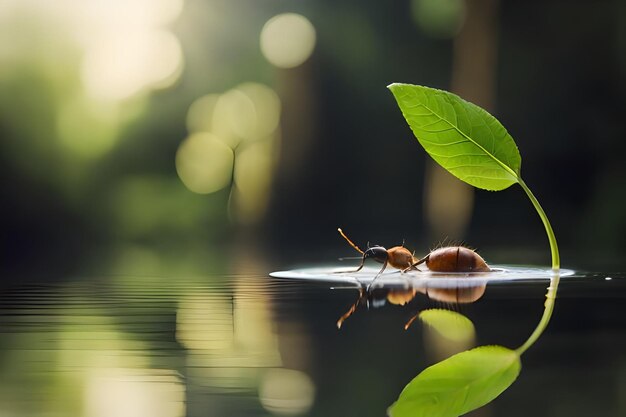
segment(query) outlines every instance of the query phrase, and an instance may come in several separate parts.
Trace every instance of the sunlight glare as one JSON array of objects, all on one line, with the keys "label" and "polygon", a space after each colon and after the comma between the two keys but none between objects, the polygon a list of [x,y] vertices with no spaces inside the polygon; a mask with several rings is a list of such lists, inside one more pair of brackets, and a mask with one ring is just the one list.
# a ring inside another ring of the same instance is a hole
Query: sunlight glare
[{"label": "sunlight glare", "polygon": [[182,65],[182,50],[178,39],[168,31],[155,30],[148,32],[135,31],[119,33],[115,36],[108,36],[88,49],[85,55],[82,67],[82,79],[88,93],[94,97],[105,99],[122,100],[130,97],[148,88],[162,88],[171,84],[177,77]]}]

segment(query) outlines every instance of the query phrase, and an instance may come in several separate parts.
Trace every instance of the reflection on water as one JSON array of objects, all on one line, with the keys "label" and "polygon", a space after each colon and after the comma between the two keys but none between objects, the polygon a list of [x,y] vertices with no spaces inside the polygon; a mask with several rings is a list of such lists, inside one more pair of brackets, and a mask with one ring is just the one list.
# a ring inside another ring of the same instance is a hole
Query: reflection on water
[{"label": "reflection on water", "polygon": [[[0,290],[0,416],[31,416],[142,417],[284,415],[383,415],[405,385],[423,369],[455,353],[478,345],[495,344],[513,347],[520,346],[536,326],[543,309],[544,282],[489,284],[466,297],[424,289],[379,288],[361,298],[355,288],[330,289],[328,284],[273,279],[262,275],[150,278],[114,276],[53,283],[24,282]],[[605,275],[568,278],[561,283],[560,296],[550,327],[524,356],[525,368],[516,383],[488,407],[491,415],[523,416],[626,415],[626,409],[620,395],[626,376],[623,300],[626,294],[626,280],[622,274],[611,274],[612,280],[605,280]],[[340,331],[334,323],[359,298],[357,309]],[[602,387],[588,386],[589,375],[603,377]],[[404,326],[413,316],[419,317],[406,331]]]},{"label": "reflection on water", "polygon": [[178,304],[176,334],[177,339],[186,349],[186,359],[187,377],[196,384],[207,388],[216,393],[226,393],[254,389],[264,369],[281,366],[281,362],[276,335],[272,332],[268,300],[263,294],[253,297],[240,296],[241,287],[246,284],[238,284],[233,288],[233,292],[223,292],[216,294],[208,290],[191,291],[181,296]]},{"label": "reflection on water", "polygon": [[[404,306],[414,300],[417,294],[422,294],[431,300],[435,300],[452,307],[457,304],[473,303],[483,296],[486,288],[486,282],[480,279],[468,279],[463,282],[455,281],[451,282],[446,286],[437,285],[433,286],[430,282],[408,281],[385,283],[381,282],[375,287],[361,285],[358,289],[358,297],[356,301],[337,321],[337,327],[341,328],[345,321],[356,312],[360,306],[379,308],[388,304]],[[413,321],[418,317],[416,313],[405,325],[405,330],[409,328]]]},{"label": "reflection on water", "polygon": [[[456,354],[447,354],[438,362],[419,373],[401,392],[398,399],[387,411],[391,417],[416,417],[437,415],[443,417],[457,417],[489,404],[507,389],[518,378],[521,367],[521,357],[530,347],[536,343],[545,330],[552,316],[560,280],[559,272],[555,272],[550,281],[550,285],[547,290],[544,312],[536,328],[522,345],[514,350],[498,345],[481,346],[477,348],[464,350]],[[423,321],[435,329],[437,335],[443,336],[426,343],[437,347],[437,341],[445,341],[444,348],[449,346],[451,341],[468,342],[473,339],[474,327],[470,320],[457,313],[446,310],[427,310],[419,314]]]},{"label": "reflection on water", "polygon": [[[266,278],[211,278],[170,283],[147,281],[143,278],[132,284],[132,277],[118,278],[96,283],[30,284],[6,290],[0,299],[2,340],[0,354],[0,414],[13,416],[52,415],[139,417],[174,417],[197,414],[200,410],[187,409],[189,403],[199,395],[203,397],[235,395],[242,397],[250,410],[266,408],[284,414],[307,412],[313,402],[314,384],[305,372],[283,368],[277,337],[272,320],[269,294],[264,290]],[[221,412],[228,402],[202,399],[203,408]]]},{"label": "reflection on water", "polygon": [[467,350],[475,346],[476,331],[474,325],[467,317],[453,311],[441,309],[431,309],[423,311],[419,315],[420,319],[424,322],[423,336],[424,340],[425,352],[432,361],[440,361],[462,351]]}]

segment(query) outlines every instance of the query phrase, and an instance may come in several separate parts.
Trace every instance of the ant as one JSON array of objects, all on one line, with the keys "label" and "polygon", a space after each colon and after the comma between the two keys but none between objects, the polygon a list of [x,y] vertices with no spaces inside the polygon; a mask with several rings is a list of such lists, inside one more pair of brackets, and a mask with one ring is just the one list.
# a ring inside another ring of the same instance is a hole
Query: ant
[{"label": "ant", "polygon": [[421,259],[417,260],[411,252],[402,245],[393,247],[388,250],[382,246],[376,245],[363,251],[344,234],[341,228],[337,228],[340,235],[356,250],[362,254],[361,263],[359,267],[353,271],[344,271],[353,273],[360,271],[363,267],[366,259],[371,258],[384,265],[374,278],[374,279],[368,286],[368,290],[373,283],[384,271],[388,264],[404,273],[411,270],[421,271],[416,267],[424,262],[431,272],[490,272],[491,268],[486,263],[483,258],[473,250],[462,246],[456,246],[442,247],[434,250]]},{"label": "ant", "polygon": [[388,265],[400,270],[406,272],[412,269],[418,270],[417,265],[424,261],[422,260],[418,261],[410,251],[402,245],[393,247],[388,250],[380,245],[376,245],[372,247],[368,247],[366,251],[362,250],[347,237],[343,232],[341,228],[337,228],[340,235],[357,251],[362,254],[361,263],[357,269],[352,271],[342,271],[352,273],[360,271],[363,267],[366,259],[373,258],[375,261],[383,264],[382,268],[377,274],[372,282],[368,285],[368,289],[373,283],[384,271]]}]

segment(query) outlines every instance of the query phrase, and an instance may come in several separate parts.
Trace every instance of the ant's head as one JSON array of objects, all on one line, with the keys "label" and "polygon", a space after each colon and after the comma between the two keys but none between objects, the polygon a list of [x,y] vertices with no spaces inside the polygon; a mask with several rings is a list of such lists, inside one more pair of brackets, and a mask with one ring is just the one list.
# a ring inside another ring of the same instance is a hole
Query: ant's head
[{"label": "ant's head", "polygon": [[388,259],[388,252],[384,247],[380,246],[374,246],[367,249],[363,254],[363,259],[371,258],[380,263],[385,263]]}]

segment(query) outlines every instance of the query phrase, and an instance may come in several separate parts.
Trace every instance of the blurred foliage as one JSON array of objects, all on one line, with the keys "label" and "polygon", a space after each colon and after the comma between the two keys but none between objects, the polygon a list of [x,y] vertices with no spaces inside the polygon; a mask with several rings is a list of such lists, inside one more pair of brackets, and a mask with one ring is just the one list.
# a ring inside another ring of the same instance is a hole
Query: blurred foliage
[{"label": "blurred foliage", "polygon": [[[394,80],[447,88],[450,81],[452,41],[472,1],[341,2],[322,1],[293,3],[216,0],[134,0],[130,2],[11,0],[0,3],[0,159],[3,235],[3,270],[23,274],[45,271],[63,273],[115,264],[108,256],[131,246],[172,259],[198,254],[194,265],[207,265],[201,254],[225,252],[241,239],[281,249],[278,253],[302,258],[306,249],[334,243],[334,229],[340,224],[382,244],[404,238],[424,251],[433,242],[422,219],[424,159],[399,116],[385,86]],[[592,242],[605,242],[604,256],[586,257],[600,265],[623,262],[615,255],[625,250],[626,175],[620,157],[624,150],[624,44],[624,5],[617,0],[600,2],[499,4],[497,116],[516,138],[528,164],[523,173],[553,220],[564,254],[564,265],[575,267]],[[479,192],[467,239],[474,246],[537,247],[543,232],[519,191],[497,196]],[[218,182],[211,162],[216,148],[187,146],[198,132],[232,149],[233,163],[223,164]],[[294,38],[302,41],[278,47],[302,55],[292,64],[279,64],[266,44]],[[297,16],[278,27],[284,37],[270,34],[278,16]],[[196,190],[187,176],[215,179]],[[511,251],[503,261],[546,260],[546,255],[521,259]],[[179,160],[194,161],[195,169],[180,168]],[[513,241],[504,241],[500,232],[506,228]],[[218,113],[229,107],[230,117]],[[510,215],[497,216],[504,208]]]}]

